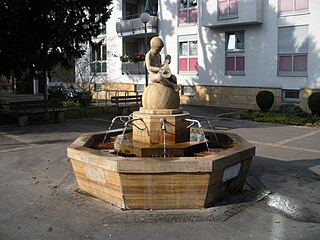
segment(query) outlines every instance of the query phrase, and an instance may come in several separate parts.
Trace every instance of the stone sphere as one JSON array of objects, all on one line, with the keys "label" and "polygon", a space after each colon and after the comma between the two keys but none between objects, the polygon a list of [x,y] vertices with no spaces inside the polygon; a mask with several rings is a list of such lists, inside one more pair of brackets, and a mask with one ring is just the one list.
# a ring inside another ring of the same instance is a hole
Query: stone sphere
[{"label": "stone sphere", "polygon": [[163,85],[159,83],[155,83],[148,85],[145,89],[142,98],[142,102],[143,108],[148,109],[175,109],[179,108],[180,104],[180,99],[179,92],[175,91],[171,88],[167,86]]}]

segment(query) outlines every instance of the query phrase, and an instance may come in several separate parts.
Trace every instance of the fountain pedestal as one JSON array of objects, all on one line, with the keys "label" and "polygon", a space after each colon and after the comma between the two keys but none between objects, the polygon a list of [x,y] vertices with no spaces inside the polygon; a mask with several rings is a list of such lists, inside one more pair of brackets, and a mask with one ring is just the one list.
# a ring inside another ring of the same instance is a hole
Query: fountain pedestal
[{"label": "fountain pedestal", "polygon": [[[166,125],[166,137],[165,142],[168,144],[180,143],[185,142],[189,142],[190,138],[190,131],[187,127],[189,123],[185,119],[190,117],[190,113],[186,112],[181,109],[148,109],[140,108],[139,113],[138,111],[133,113],[133,119],[142,118],[144,122],[140,121],[135,122],[136,127],[133,128],[133,134],[132,139],[134,142],[138,142],[150,144],[163,144],[164,140],[164,136],[161,127],[161,118],[165,119]],[[147,129],[143,131],[139,130],[144,128],[145,126]]]}]

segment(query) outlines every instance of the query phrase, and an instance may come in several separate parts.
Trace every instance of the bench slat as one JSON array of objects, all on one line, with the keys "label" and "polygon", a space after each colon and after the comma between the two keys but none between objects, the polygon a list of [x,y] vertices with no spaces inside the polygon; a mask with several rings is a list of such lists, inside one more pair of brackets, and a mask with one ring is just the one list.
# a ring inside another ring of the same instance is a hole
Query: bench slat
[{"label": "bench slat", "polygon": [[112,103],[116,105],[110,106],[109,106],[108,110],[111,107],[117,107],[119,116],[120,115],[127,115],[129,112],[131,107],[137,107],[141,106],[142,100],[142,95],[132,95],[128,96],[112,96],[111,99],[111,103]]},{"label": "bench slat", "polygon": [[140,98],[143,96],[141,95],[125,95],[121,96],[113,96],[110,98]]},{"label": "bench slat", "polygon": [[20,101],[10,102],[6,104],[6,108],[2,109],[1,110],[0,114],[9,115],[14,115],[18,117],[18,124],[21,126],[27,126],[29,121],[28,119],[30,115],[37,114],[42,114],[53,113],[54,119],[55,122],[59,122],[59,123],[64,121],[64,109],[56,109],[57,105],[58,107],[58,102],[52,101],[46,101],[40,100],[42,101]]},{"label": "bench slat", "polygon": [[134,96],[115,96],[111,97],[111,103],[117,103],[115,104],[124,103],[132,103],[134,102],[138,104],[141,104],[142,99],[142,95],[136,95]]},{"label": "bench slat", "polygon": [[52,108],[54,111],[54,109],[57,105],[57,102],[53,102],[49,101],[48,102],[40,101],[18,101],[16,102],[9,102],[8,106],[9,108],[9,110],[23,111],[33,109],[37,109]]},{"label": "bench slat", "polygon": [[129,103],[136,102],[141,102],[141,100],[132,99],[130,100],[122,99],[124,100],[115,100],[110,102],[115,103],[122,103],[131,102]]}]

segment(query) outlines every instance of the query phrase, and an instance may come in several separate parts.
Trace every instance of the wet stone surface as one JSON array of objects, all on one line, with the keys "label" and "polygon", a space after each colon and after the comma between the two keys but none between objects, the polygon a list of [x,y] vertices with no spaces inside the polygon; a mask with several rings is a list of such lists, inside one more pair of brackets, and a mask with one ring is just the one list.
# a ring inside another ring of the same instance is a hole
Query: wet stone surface
[{"label": "wet stone surface", "polygon": [[205,209],[168,210],[122,210],[110,204],[84,193],[81,193],[77,187],[77,184],[73,173],[70,173],[61,183],[53,194],[62,200],[71,203],[75,208],[79,208],[92,213],[97,217],[104,220],[105,223],[159,223],[182,222],[191,222],[214,221],[220,222],[225,221],[250,206],[268,196],[271,192],[264,186],[253,176],[249,174],[245,182],[244,190],[237,194],[220,202],[217,206]]}]

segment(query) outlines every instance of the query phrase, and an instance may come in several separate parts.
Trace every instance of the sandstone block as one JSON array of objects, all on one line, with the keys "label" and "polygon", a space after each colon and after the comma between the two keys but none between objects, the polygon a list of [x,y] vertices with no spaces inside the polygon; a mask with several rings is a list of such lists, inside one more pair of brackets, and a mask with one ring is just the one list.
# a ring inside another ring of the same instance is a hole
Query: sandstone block
[{"label": "sandstone block", "polygon": [[178,109],[180,104],[180,99],[179,92],[175,91],[171,88],[163,85],[159,83],[155,83],[148,85],[145,89],[143,94],[142,101],[143,107],[146,109]]}]

